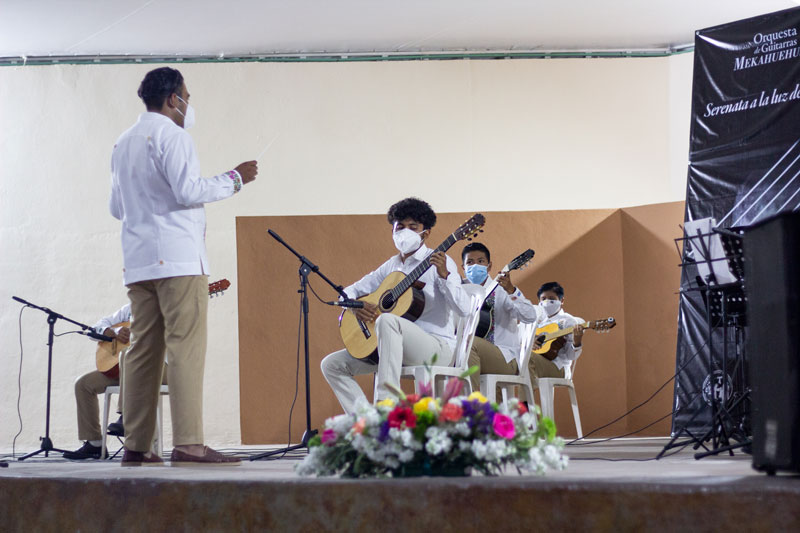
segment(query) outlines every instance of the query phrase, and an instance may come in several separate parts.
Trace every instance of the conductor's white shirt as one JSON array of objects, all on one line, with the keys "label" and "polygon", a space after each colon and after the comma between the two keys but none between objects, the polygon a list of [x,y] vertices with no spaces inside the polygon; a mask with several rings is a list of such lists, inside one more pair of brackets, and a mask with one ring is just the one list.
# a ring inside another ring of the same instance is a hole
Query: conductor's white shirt
[{"label": "conductor's white shirt", "polygon": [[233,196],[236,180],[241,184],[241,178],[235,170],[210,178],[202,178],[194,144],[190,135],[166,116],[156,112],[146,112],[141,114],[136,124],[122,134],[113,148],[111,165],[112,183],[110,202],[111,215],[123,222],[121,235],[124,264],[124,284],[129,285],[140,281],[190,275],[208,275],[209,271],[205,245],[206,220],[203,204]]}]

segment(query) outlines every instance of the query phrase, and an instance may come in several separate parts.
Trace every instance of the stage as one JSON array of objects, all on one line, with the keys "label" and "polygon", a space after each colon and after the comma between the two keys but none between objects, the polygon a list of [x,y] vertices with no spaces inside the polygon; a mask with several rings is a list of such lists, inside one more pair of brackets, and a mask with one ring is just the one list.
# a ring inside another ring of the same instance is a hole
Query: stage
[{"label": "stage", "polygon": [[[692,447],[654,462],[667,439],[627,439],[566,448],[571,460],[568,470],[543,476],[519,476],[514,470],[498,477],[343,480],[336,478],[300,478],[293,471],[301,455],[270,461],[244,461],[241,467],[176,468],[172,467],[121,468],[118,461],[71,462],[56,458],[34,458],[0,469],[0,510],[4,531],[252,531],[372,531],[378,528],[384,531],[418,530],[447,531],[632,530],[708,531],[729,529],[758,531],[797,530],[800,525],[800,475],[767,476],[751,469],[750,456],[742,453],[694,460]],[[242,447],[227,451],[245,456],[262,449]]]}]

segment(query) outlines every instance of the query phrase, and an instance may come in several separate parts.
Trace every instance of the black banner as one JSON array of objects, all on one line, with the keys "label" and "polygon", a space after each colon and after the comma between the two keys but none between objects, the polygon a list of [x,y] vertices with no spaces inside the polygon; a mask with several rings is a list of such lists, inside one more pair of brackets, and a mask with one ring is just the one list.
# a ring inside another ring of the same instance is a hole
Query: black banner
[{"label": "black banner", "polygon": [[[781,212],[800,208],[800,7],[697,31],[695,41],[691,133],[685,221],[714,217],[719,228],[743,228]],[[676,411],[672,424],[673,434],[685,429],[695,432],[711,427],[711,397],[721,395],[721,384],[726,382],[726,397],[741,377],[735,334],[746,336],[746,328],[729,328],[724,336],[722,327],[713,327],[709,349],[708,311],[703,292],[697,290],[697,267],[689,265],[683,268],[676,363],[677,375],[674,396]]]}]

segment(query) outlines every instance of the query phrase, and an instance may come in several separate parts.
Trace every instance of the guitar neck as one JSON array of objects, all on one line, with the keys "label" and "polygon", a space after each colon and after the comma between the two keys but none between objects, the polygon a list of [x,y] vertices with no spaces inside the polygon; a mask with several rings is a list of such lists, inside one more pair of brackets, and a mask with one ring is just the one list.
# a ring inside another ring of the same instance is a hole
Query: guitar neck
[{"label": "guitar neck", "polygon": [[546,341],[547,341],[573,333],[575,327],[579,325],[586,329],[594,329],[594,321],[588,321],[561,329],[552,333],[546,334]]},{"label": "guitar neck", "polygon": [[509,272],[507,269],[504,269],[491,281],[489,285],[485,287],[484,303],[491,295],[496,289],[499,285],[499,280],[502,274]]},{"label": "guitar neck", "polygon": [[416,267],[400,282],[391,291],[395,299],[396,299],[404,293],[431,267],[430,259],[430,255],[436,252],[445,252],[451,248],[458,240],[453,233],[448,238],[437,247],[432,253],[420,262],[420,264]]}]

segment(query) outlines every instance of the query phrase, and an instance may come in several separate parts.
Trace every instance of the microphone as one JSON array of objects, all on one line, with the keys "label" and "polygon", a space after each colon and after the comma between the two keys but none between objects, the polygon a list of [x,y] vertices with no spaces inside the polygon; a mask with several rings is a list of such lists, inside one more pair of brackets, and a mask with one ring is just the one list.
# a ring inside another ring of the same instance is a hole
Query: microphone
[{"label": "microphone", "polygon": [[341,307],[346,308],[364,308],[364,302],[356,300],[348,299],[344,299],[344,300],[328,302],[329,305]]},{"label": "microphone", "polygon": [[89,337],[100,341],[111,342],[114,340],[113,338],[105,335],[99,334],[94,331],[90,329],[80,333]]}]

